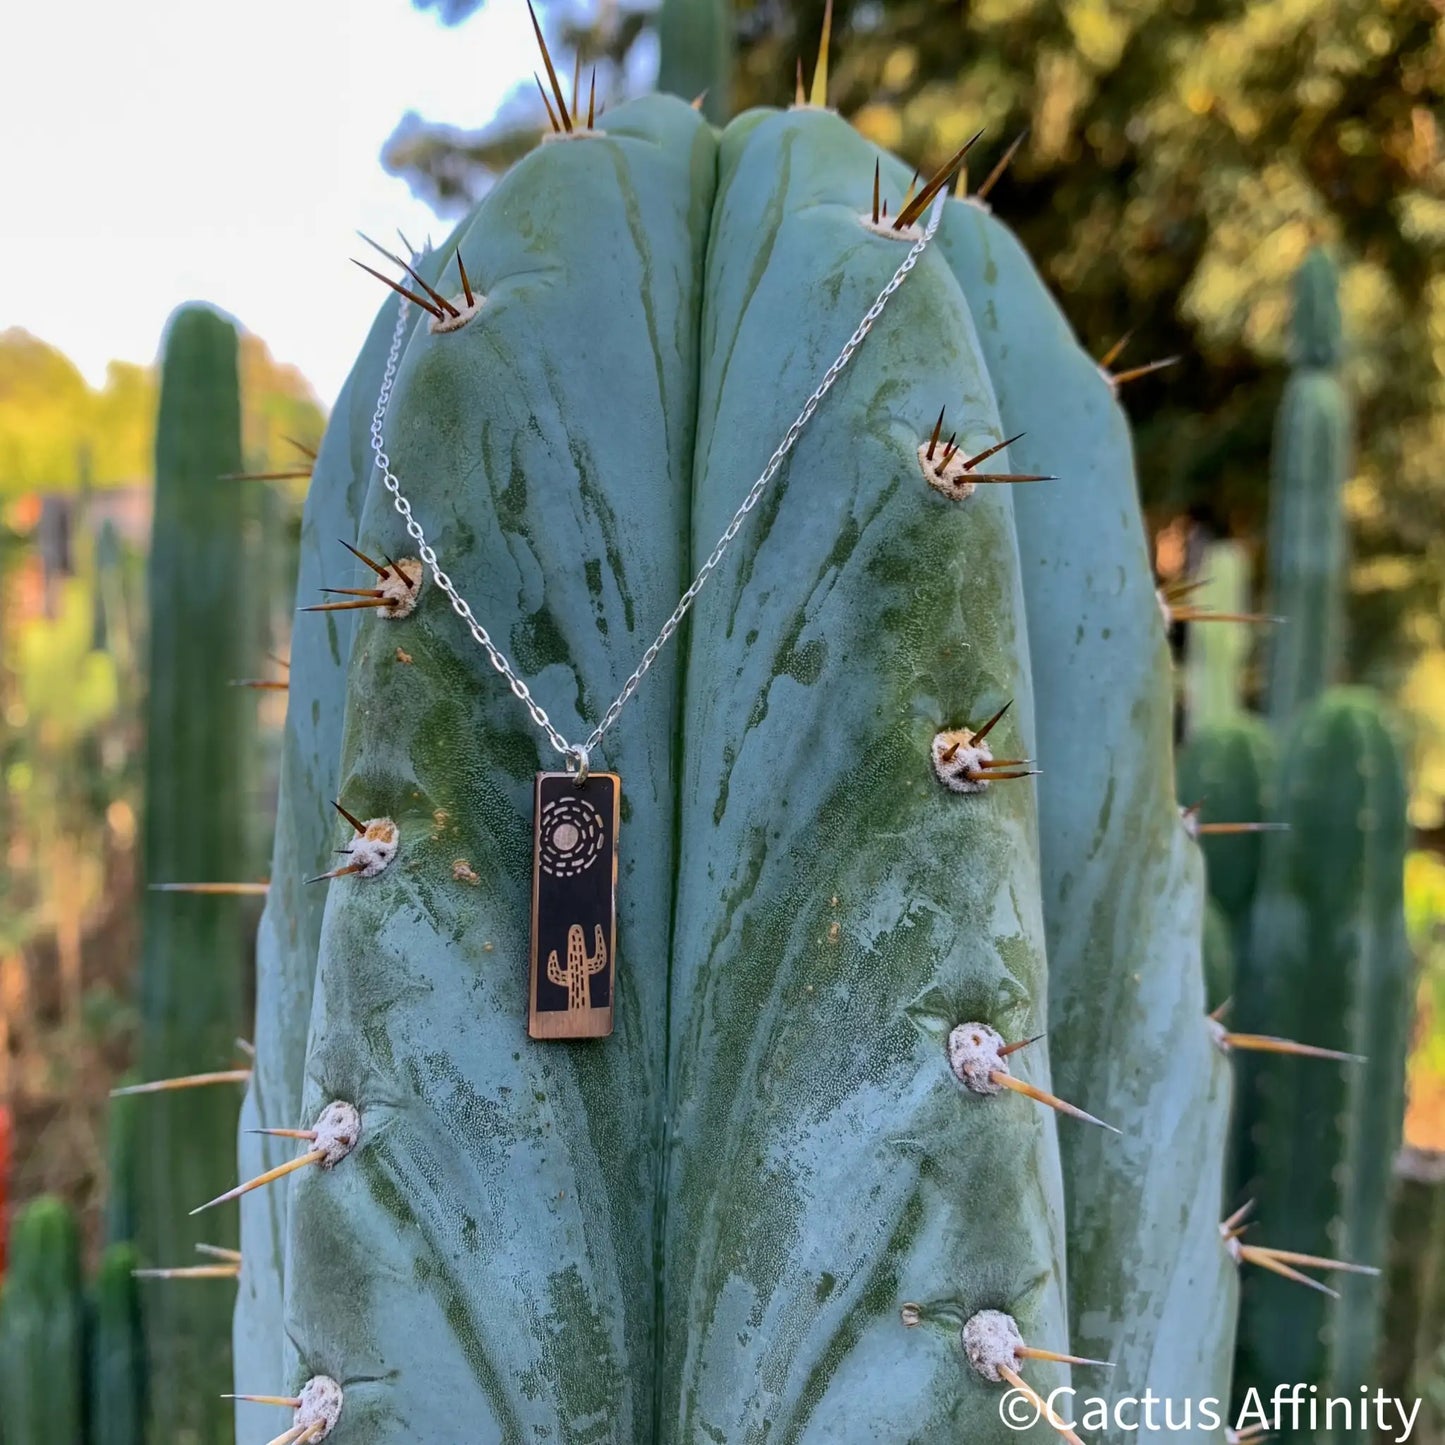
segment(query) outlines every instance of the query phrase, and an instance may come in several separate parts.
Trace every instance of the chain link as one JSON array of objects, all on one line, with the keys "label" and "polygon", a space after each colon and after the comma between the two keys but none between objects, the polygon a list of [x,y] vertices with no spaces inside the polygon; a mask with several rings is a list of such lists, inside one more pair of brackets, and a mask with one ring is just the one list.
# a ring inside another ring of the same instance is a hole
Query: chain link
[{"label": "chain link", "polygon": [[571,744],[554,725],[440,565],[391,466],[383,438],[383,426],[405,337],[409,303],[403,297],[369,433],[376,465],[422,561],[497,672],[507,680],[511,692],[524,705],[533,721],[582,780],[586,778],[591,753],[614,723],[681,622],[823,400],[934,237],[942,215],[944,199],[941,195],[932,207],[927,227],[889,280],[807,400],[742,501],[715,546],[610,707],[583,743]]}]

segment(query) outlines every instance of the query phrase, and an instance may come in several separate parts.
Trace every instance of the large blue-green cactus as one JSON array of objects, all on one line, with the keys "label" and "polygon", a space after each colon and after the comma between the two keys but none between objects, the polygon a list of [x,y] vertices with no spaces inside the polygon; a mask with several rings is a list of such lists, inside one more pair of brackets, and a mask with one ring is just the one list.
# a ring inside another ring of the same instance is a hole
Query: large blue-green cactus
[{"label": "large blue-green cactus", "polygon": [[[536,1044],[525,1036],[533,773],[559,764],[417,556],[371,457],[369,427],[398,312],[385,308],[333,418],[307,504],[302,583],[386,593],[298,623],[275,868],[259,952],[258,1056],[246,1125],[318,1129],[322,1160],[245,1199],[236,1387],[301,1395],[300,1419],[343,1441],[479,1441],[1011,1440],[997,1411],[1008,1369],[1044,1393],[1070,1380],[1068,1366],[1025,1357],[993,1311],[1012,1316],[1028,1346],[1117,1360],[1116,1379],[1076,1372],[1080,1393],[1226,1394],[1234,1281],[1217,1229],[1227,1077],[1204,1023],[1200,870],[1173,803],[1167,663],[1120,412],[1008,233],[976,207],[952,202],[938,237],[896,291],[595,758],[623,776],[616,1029],[608,1041]],[[480,302],[464,325],[397,322],[395,384],[382,429],[391,464],[452,581],[566,736],[583,737],[622,685],[806,399],[916,239],[865,217],[877,154],[833,114],[750,112],[719,135],[683,103],[649,98],[528,156],[418,270],[466,313],[456,253]],[[983,470],[1063,474],[1026,490],[968,485],[962,459],[1028,430]],[[997,1081],[1048,1090],[1124,1133],[1055,1115]],[[921,457],[941,406],[961,448],[945,469]],[[287,1418],[246,1403],[239,1438],[271,1440]],[[244,1173],[287,1157],[243,1135]],[[883,156],[883,186],[896,203],[907,168]],[[329,537],[382,561],[381,581]],[[972,733],[1012,701],[980,752]],[[359,868],[306,891],[305,876]]]},{"label": "large blue-green cactus", "polygon": [[[1201,729],[1233,723],[1241,718],[1245,704],[1246,672],[1254,641],[1251,628],[1238,624],[1210,625],[1207,621],[1189,626],[1183,681],[1187,726],[1191,738]],[[1251,612],[1251,567],[1249,555],[1242,543],[1227,539],[1214,541],[1205,548],[1199,565],[1197,585],[1189,592],[1189,602],[1201,612],[1237,616]]]}]

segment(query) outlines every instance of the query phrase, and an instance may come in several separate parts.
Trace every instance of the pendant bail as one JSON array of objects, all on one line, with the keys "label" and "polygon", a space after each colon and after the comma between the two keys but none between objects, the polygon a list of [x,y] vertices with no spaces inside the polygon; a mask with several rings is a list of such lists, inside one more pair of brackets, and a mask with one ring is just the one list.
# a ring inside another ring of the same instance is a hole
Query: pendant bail
[{"label": "pendant bail", "polygon": [[590,766],[590,757],[588,749],[583,745],[578,744],[569,749],[568,756],[568,771],[572,775],[574,783],[579,787],[586,783],[589,776]]}]

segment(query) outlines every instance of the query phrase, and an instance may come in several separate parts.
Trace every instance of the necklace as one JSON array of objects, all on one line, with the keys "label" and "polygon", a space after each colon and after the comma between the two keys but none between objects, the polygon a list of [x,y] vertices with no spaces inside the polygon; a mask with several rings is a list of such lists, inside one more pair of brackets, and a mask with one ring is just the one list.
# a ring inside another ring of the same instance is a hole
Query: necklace
[{"label": "necklace", "polygon": [[590,758],[675,632],[821,403],[934,237],[943,212],[944,196],[937,196],[926,227],[833,361],[751,486],[714,547],[605,714],[583,742],[574,744],[562,735],[439,564],[385,451],[383,428],[405,336],[409,302],[403,297],[369,432],[375,463],[423,563],[490,662],[565,763],[565,771],[539,771],[534,788],[534,848],[528,1030],[533,1039],[605,1038],[612,1030],[615,990],[617,846],[621,780],[617,773],[592,771]]}]

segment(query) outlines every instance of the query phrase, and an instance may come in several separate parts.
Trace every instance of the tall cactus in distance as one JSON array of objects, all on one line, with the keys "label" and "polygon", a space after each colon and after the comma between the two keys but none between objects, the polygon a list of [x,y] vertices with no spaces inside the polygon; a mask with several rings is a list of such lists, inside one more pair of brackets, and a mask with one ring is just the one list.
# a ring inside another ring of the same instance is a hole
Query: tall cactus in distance
[{"label": "tall cactus in distance", "polygon": [[30,1202],[13,1220],[8,1271],[0,1291],[0,1431],[6,1445],[44,1445],[60,1441],[78,1445],[86,1439],[85,1313],[80,1270],[80,1239],[74,1216],[61,1200],[44,1195]]},{"label": "tall cactus in distance", "polygon": [[[1184,684],[1186,729],[1189,736],[1201,729],[1236,721],[1244,714],[1247,669],[1254,642],[1253,628],[1240,624],[1212,625],[1206,622],[1189,625],[1185,647]],[[1205,547],[1199,568],[1200,585],[1191,593],[1190,602],[1205,612],[1230,615],[1248,614],[1251,609],[1251,568],[1249,554],[1241,543],[1227,539],[1214,541]]]},{"label": "tall cactus in distance", "polygon": [[703,113],[714,123],[724,122],[731,113],[732,68],[735,48],[733,6],[730,0],[662,0],[657,19],[660,56],[658,90],[690,101],[701,96]]},{"label": "tall cactus in distance", "polygon": [[1352,432],[1350,406],[1338,373],[1344,351],[1336,269],[1324,251],[1316,247],[1306,258],[1296,278],[1290,348],[1293,365],[1278,414],[1273,445],[1268,545],[1270,610],[1285,619],[1270,638],[1266,711],[1273,727],[1283,731],[1300,709],[1338,679],[1344,647],[1344,610],[1348,556],[1342,493],[1349,469]]},{"label": "tall cactus in distance", "polygon": [[[204,306],[186,306],[172,315],[165,340],[156,446],[155,510],[149,567],[150,637],[143,873],[148,884],[234,879],[245,865],[250,747],[245,698],[231,683],[246,672],[243,638],[249,609],[243,559],[243,490],[217,478],[242,466],[236,330],[231,321]],[[224,1068],[239,1033],[250,1032],[242,1012],[247,944],[236,899],[147,891],[143,905],[141,1069],[149,1080]],[[226,1086],[165,1093],[149,1100],[140,1130],[139,1243],[147,1264],[170,1264],[204,1240],[234,1244],[235,1220],[197,1222],[189,1211],[232,1173],[238,1099]],[[211,1444],[231,1438],[231,1411],[212,1388],[230,1360],[230,1294],[205,1288],[156,1291],[146,1318],[154,1385],[151,1395],[153,1428],[171,1440]]]},{"label": "tall cactus in distance", "polygon": [[[1396,1194],[1390,1225],[1390,1251],[1380,1384],[1387,1393],[1402,1399],[1425,1394],[1430,1374],[1445,1347],[1445,1154],[1406,1147],[1401,1149],[1395,1164]],[[1427,1401],[1426,1420],[1438,1428],[1444,1400]]]},{"label": "tall cactus in distance", "polygon": [[[1236,1018],[1244,1031],[1273,1032],[1362,1056],[1362,1062],[1338,1064],[1267,1059],[1258,1060],[1251,1165],[1239,1191],[1258,1200],[1260,1212],[1288,1222],[1289,1247],[1309,1254],[1338,1250],[1363,1265],[1383,1265],[1392,1163],[1401,1128],[1411,971],[1401,901],[1406,827],[1403,766],[1377,700],[1362,690],[1334,688],[1301,713],[1282,747],[1276,814],[1291,830],[1267,837],[1249,950],[1254,967],[1241,974]],[[1247,1281],[1241,1317],[1241,1381],[1244,1385],[1295,1381],[1320,1385],[1322,1393],[1353,1396],[1372,1379],[1379,1334],[1379,1284],[1364,1276],[1342,1280],[1337,1303],[1262,1275]]]},{"label": "tall cactus in distance", "polygon": [[102,1256],[92,1292],[92,1334],[89,1355],[90,1445],[141,1445],[145,1437],[145,1355],[139,1287],[133,1273],[139,1257],[131,1244],[111,1245]]},{"label": "tall cactus in distance", "polygon": [[[1239,1005],[1239,995],[1256,996],[1262,986],[1249,958],[1254,901],[1259,884],[1265,833],[1203,834],[1198,840],[1205,864],[1210,903],[1205,932],[1206,980],[1210,1011],[1234,1007],[1234,1020],[1256,1016],[1263,1033],[1274,1034],[1287,1025],[1271,1016],[1266,1006]],[[1255,824],[1272,817],[1276,745],[1272,732],[1259,719],[1242,714],[1234,720],[1197,729],[1177,755],[1178,796],[1187,818],[1206,823]],[[1267,1064],[1251,1051],[1234,1054],[1234,1115],[1227,1177],[1231,1187],[1252,1174],[1256,1113],[1255,1073]],[[1290,1035],[1311,1042],[1309,1035]]]}]

